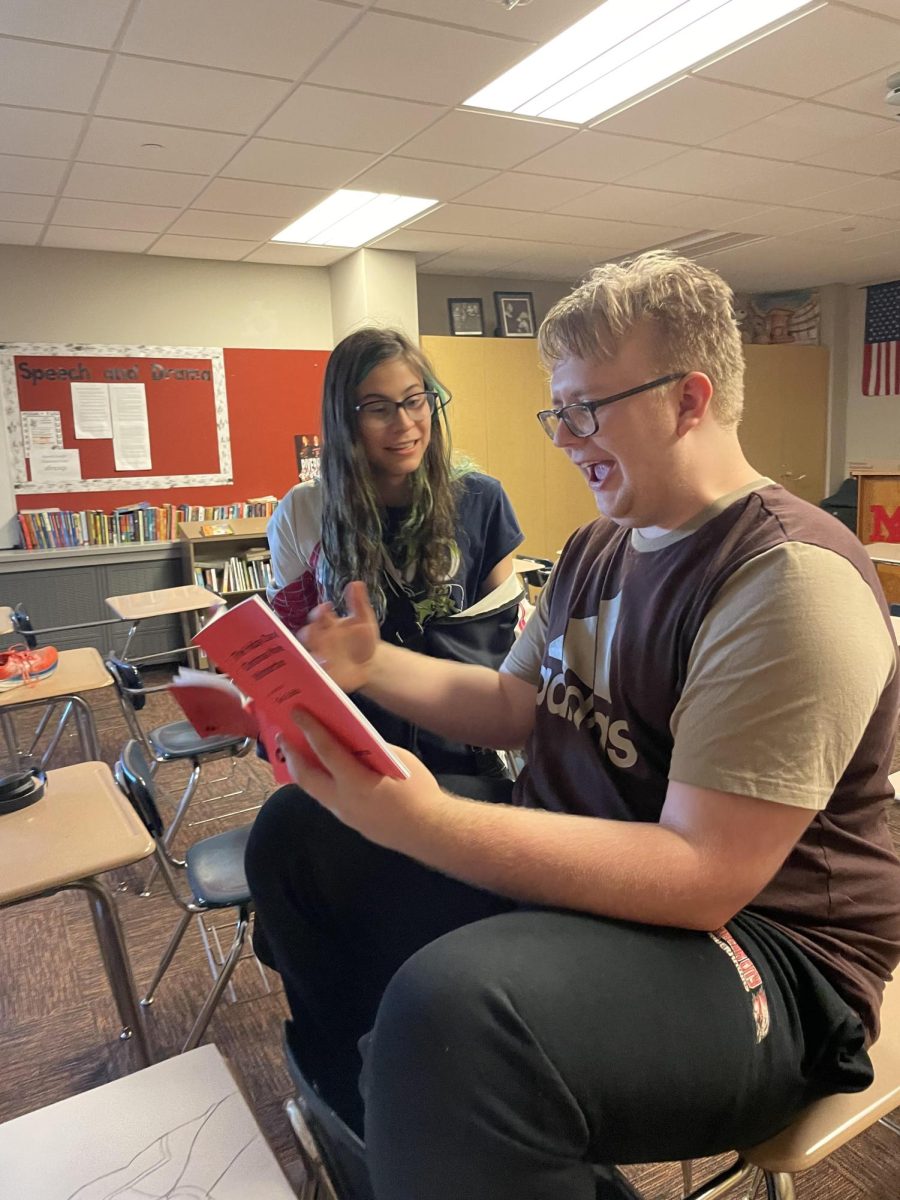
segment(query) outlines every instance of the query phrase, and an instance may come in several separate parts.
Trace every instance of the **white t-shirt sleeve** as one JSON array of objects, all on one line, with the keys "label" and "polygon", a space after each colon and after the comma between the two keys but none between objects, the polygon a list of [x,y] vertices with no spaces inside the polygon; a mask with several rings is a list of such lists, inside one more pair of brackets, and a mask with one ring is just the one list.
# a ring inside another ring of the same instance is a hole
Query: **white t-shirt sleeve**
[{"label": "white t-shirt sleeve", "polygon": [[321,538],[321,515],[322,511],[321,488],[317,480],[295,485],[278,504],[267,525],[267,534],[271,555],[273,580],[269,590],[273,594],[298,579],[310,569],[310,559],[314,548]]}]

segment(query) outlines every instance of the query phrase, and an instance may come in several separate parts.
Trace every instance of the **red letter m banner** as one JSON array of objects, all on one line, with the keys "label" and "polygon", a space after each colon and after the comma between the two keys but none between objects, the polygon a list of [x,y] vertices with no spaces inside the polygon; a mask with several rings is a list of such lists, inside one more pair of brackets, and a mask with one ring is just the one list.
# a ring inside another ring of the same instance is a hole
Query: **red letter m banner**
[{"label": "red letter m banner", "polygon": [[884,507],[880,505],[872,505],[870,509],[873,521],[872,542],[900,542],[900,508],[895,509],[889,516]]}]

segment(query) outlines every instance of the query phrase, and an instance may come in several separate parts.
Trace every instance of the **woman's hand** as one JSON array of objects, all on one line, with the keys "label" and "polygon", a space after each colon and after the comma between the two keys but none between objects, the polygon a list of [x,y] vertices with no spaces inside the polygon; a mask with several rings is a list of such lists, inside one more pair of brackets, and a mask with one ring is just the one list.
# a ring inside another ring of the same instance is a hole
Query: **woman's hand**
[{"label": "woman's hand", "polygon": [[389,779],[360,764],[325,728],[308,713],[298,709],[293,716],[321,765],[313,766],[285,740],[280,738],[278,743],[294,781],[345,824],[355,829],[368,839],[384,846],[402,851],[415,835],[415,821],[440,803],[444,797],[435,778],[414,755],[396,746],[390,748],[409,770],[411,776],[405,780]]},{"label": "woman's hand", "polygon": [[299,633],[300,641],[334,681],[345,691],[352,692],[365,686],[369,679],[374,658],[380,639],[379,627],[364,584],[359,581],[348,585],[346,592],[347,616],[342,618],[336,615],[330,602],[319,605],[311,612],[307,623]]}]

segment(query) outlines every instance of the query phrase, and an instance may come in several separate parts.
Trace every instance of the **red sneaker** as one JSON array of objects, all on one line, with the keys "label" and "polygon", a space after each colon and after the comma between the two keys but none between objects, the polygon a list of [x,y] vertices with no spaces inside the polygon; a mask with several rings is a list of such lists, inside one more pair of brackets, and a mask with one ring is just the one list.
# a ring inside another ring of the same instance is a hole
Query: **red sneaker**
[{"label": "red sneaker", "polygon": [[52,674],[58,664],[58,652],[54,647],[50,646],[30,650],[24,647],[15,646],[9,650],[0,652],[0,691],[8,690],[27,683],[34,683]]}]

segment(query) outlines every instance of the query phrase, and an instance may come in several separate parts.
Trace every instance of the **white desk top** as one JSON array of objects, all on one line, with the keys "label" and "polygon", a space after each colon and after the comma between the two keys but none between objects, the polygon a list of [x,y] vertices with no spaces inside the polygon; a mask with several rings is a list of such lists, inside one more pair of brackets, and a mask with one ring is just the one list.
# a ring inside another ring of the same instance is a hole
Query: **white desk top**
[{"label": "white desk top", "polygon": [[107,597],[106,602],[116,615],[126,620],[139,620],[151,617],[196,611],[220,606],[225,602],[214,592],[198,585],[191,584],[145,592]]},{"label": "white desk top", "polygon": [[52,888],[139,861],[153,852],[153,842],[146,829],[116,785],[109,767],[103,762],[86,762],[48,771],[45,795],[29,807],[0,815],[0,904],[23,899]]},{"label": "white desk top", "polygon": [[225,1061],[214,1044],[204,1046],[0,1125],[0,1173],[4,1196],[12,1200],[151,1200],[164,1197],[183,1197],[192,1200],[297,1200]]},{"label": "white desk top", "polygon": [[112,686],[113,681],[98,651],[93,646],[77,649],[60,651],[56,669],[45,678],[23,684],[0,692],[0,708],[13,707],[22,703],[49,700],[68,695],[76,695]]},{"label": "white desk top", "polygon": [[14,628],[11,617],[12,608],[8,606],[0,606],[0,635],[14,633]]},{"label": "white desk top", "polygon": [[871,543],[864,547],[874,562],[878,562],[900,564],[900,544],[894,543]]}]

